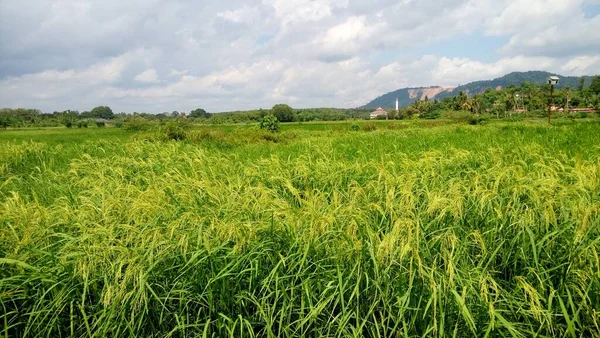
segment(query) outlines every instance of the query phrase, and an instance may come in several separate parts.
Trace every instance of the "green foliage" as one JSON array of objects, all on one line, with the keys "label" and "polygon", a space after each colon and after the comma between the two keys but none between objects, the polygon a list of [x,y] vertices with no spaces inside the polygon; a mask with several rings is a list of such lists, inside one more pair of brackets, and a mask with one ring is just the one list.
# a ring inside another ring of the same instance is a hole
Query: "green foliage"
[{"label": "green foliage", "polygon": [[2,110],[0,110],[0,128],[4,128],[5,129],[10,126],[12,125],[12,119],[10,115]]},{"label": "green foliage", "polygon": [[192,110],[190,113],[189,117],[194,118],[202,118],[207,119],[211,117],[213,115],[203,110],[205,109],[197,108],[199,109]]},{"label": "green foliage", "polygon": [[180,141],[185,140],[188,136],[189,125],[180,120],[172,121],[167,122],[163,125],[161,127],[159,131],[160,135],[163,139],[169,140]]},{"label": "green foliage", "polygon": [[98,120],[95,122],[97,127],[99,128],[103,128],[106,127],[106,122],[101,120]]},{"label": "green foliage", "polygon": [[280,125],[278,120],[273,114],[269,114],[262,118],[261,122],[260,123],[260,128],[268,131],[272,133],[278,133],[280,129]]},{"label": "green foliage", "polygon": [[591,84],[589,88],[590,92],[595,95],[600,95],[600,75],[596,75],[598,76],[594,76],[591,82]]},{"label": "green foliage", "polygon": [[148,131],[152,129],[157,126],[156,122],[153,122],[140,117],[132,117],[125,120],[124,127],[125,130],[135,132],[144,131]]},{"label": "green foliage", "polygon": [[360,125],[356,123],[354,123],[350,126],[350,130],[353,131],[360,131],[361,129]]},{"label": "green foliage", "polygon": [[32,126],[36,125],[40,123],[42,119],[41,113],[39,110],[35,109],[15,108],[17,109],[5,108],[0,109],[0,127],[6,128],[7,127],[25,127]]},{"label": "green foliage", "polygon": [[116,128],[122,128],[124,125],[124,120],[120,119],[114,121],[114,124]]},{"label": "green foliage", "polygon": [[446,119],[454,121],[463,122],[471,124],[475,124],[472,122],[476,119],[475,118],[474,114],[468,111],[446,111],[440,114],[442,119]]},{"label": "green foliage", "polygon": [[89,122],[88,120],[79,120],[77,123],[77,127],[80,128],[88,128]]},{"label": "green foliage", "polygon": [[112,119],[114,118],[114,114],[111,108],[107,106],[98,106],[91,110],[85,117],[95,118],[108,119]]},{"label": "green foliage", "polygon": [[434,109],[436,110],[431,110],[423,113],[422,115],[421,113],[421,118],[426,119],[436,119],[440,118],[441,114],[442,114],[443,110],[439,109]]},{"label": "green foliage", "polygon": [[290,122],[294,121],[294,112],[292,108],[288,105],[284,104],[276,104],[271,110],[271,114],[272,114],[276,117],[279,122]]},{"label": "green foliage", "polygon": [[413,115],[417,115],[419,114],[419,110],[415,107],[414,106],[410,106],[403,109],[404,113],[405,114],[407,118],[411,118]]},{"label": "green foliage", "polygon": [[366,131],[368,132],[377,130],[377,127],[375,123],[367,123],[362,126],[362,130]]}]

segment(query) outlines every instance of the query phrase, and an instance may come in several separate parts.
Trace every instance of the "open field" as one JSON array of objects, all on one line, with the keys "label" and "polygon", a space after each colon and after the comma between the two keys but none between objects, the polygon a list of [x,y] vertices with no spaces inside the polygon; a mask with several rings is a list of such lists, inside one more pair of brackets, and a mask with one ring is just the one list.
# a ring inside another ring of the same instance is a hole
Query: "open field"
[{"label": "open field", "polygon": [[535,121],[528,123],[501,122],[472,126],[433,121],[413,122],[372,122],[375,131],[349,131],[350,123],[283,124],[281,134],[269,135],[250,126],[201,127],[191,131],[187,141],[159,141],[148,133],[133,133],[115,128],[24,130],[0,131],[0,331],[5,337],[229,337],[360,337],[600,337],[600,121],[568,121],[551,126]]}]

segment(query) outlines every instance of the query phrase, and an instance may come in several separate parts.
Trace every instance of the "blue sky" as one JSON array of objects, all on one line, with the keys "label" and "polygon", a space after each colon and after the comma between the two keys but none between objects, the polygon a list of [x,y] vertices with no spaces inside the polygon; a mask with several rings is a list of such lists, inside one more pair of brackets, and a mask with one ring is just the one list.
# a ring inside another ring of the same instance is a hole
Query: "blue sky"
[{"label": "blue sky", "polygon": [[146,0],[141,2],[109,0],[0,1],[0,107],[36,107],[48,112],[67,109],[88,110],[98,105],[109,105],[116,111],[134,112],[188,111],[200,107],[213,112],[272,107],[275,103],[287,103],[295,107],[357,107],[382,94],[399,88],[431,85],[454,86],[476,80],[491,79],[513,71],[544,70],[564,75],[599,74],[600,68],[600,0],[317,0],[251,0],[191,1]]}]

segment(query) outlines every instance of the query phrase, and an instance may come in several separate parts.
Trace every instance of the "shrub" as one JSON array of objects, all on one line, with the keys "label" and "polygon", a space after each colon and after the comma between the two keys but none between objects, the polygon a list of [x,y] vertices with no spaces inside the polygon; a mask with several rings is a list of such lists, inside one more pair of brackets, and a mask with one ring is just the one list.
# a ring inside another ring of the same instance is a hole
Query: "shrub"
[{"label": "shrub", "polygon": [[120,128],[122,128],[124,125],[124,121],[122,120],[116,120],[115,123],[115,127]]},{"label": "shrub", "polygon": [[371,123],[367,124],[365,124],[362,129],[365,131],[372,131],[377,130],[377,126],[375,124]]},{"label": "shrub", "polygon": [[425,112],[421,115],[421,118],[426,119],[435,119],[440,118],[441,114],[442,114],[443,110],[435,109],[437,110],[433,110]]},{"label": "shrub", "polygon": [[162,137],[167,140],[173,140],[178,141],[183,140],[187,138],[187,132],[188,126],[182,122],[176,121],[171,121],[164,124],[161,128],[160,132]]},{"label": "shrub", "polygon": [[277,143],[281,141],[281,139],[280,135],[272,133],[267,133],[263,135],[262,136],[262,137],[264,140],[272,142]]},{"label": "shrub", "polygon": [[470,112],[466,111],[446,111],[441,114],[441,118],[450,120],[458,122],[462,122],[474,125],[481,123],[484,120],[481,115],[474,114]]},{"label": "shrub", "polygon": [[77,122],[77,127],[80,128],[88,128],[88,120],[81,120]]},{"label": "shrub", "polygon": [[128,131],[148,131],[152,129],[155,125],[155,123],[153,123],[142,118],[135,117],[127,120],[124,124],[124,129]]},{"label": "shrub", "polygon": [[360,125],[356,123],[354,123],[350,126],[350,130],[353,131],[360,131],[361,129]]},{"label": "shrub", "polygon": [[280,125],[278,120],[273,114],[269,114],[262,118],[261,122],[260,123],[260,128],[268,131],[272,133],[278,133],[280,129]]},{"label": "shrub", "polygon": [[101,121],[96,121],[96,126],[99,128],[104,128],[106,126],[105,122]]}]

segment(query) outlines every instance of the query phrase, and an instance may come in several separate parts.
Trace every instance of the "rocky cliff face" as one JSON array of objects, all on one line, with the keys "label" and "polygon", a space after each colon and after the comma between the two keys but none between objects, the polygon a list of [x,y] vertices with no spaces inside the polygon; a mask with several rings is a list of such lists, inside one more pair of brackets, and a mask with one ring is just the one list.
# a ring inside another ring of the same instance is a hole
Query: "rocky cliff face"
[{"label": "rocky cliff face", "polygon": [[437,95],[443,92],[451,92],[455,89],[451,87],[446,88],[440,87],[430,87],[428,88],[424,88],[410,89],[408,90],[409,94],[409,98],[414,100],[415,99],[423,100],[426,97],[430,99],[434,99]]}]

